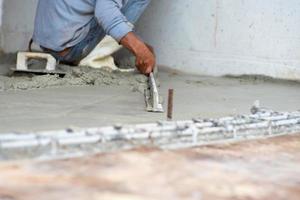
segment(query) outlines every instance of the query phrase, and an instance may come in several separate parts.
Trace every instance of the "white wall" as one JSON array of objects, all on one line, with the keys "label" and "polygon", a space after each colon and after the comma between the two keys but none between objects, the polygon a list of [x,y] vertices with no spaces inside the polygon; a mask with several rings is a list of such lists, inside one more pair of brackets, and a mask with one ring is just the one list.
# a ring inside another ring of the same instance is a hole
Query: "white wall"
[{"label": "white wall", "polygon": [[3,0],[0,0],[0,28],[2,25],[2,21],[3,7]]},{"label": "white wall", "polygon": [[[186,72],[209,75],[242,74],[262,74],[275,77],[300,80],[300,0],[154,0],[137,27],[143,38],[154,45],[157,51],[159,64],[175,68]],[[2,48],[8,52],[15,51],[21,49],[26,49],[28,40],[30,38],[33,26],[34,12],[37,0],[4,0],[4,10],[2,38]]]},{"label": "white wall", "polygon": [[3,19],[1,35],[1,48],[6,52],[14,52],[20,50],[26,50],[30,39],[32,35],[33,25],[34,18],[37,0],[3,0]]},{"label": "white wall", "polygon": [[[2,22],[3,8],[3,0],[0,0],[0,30],[2,30]],[[1,36],[0,38],[0,47],[1,45]]]},{"label": "white wall", "polygon": [[140,28],[141,32],[145,39],[152,42],[157,50],[160,64],[173,67],[180,70],[198,74],[216,75],[233,74],[262,74],[275,77],[300,80],[300,0],[183,0],[153,0],[153,3],[143,19]]}]

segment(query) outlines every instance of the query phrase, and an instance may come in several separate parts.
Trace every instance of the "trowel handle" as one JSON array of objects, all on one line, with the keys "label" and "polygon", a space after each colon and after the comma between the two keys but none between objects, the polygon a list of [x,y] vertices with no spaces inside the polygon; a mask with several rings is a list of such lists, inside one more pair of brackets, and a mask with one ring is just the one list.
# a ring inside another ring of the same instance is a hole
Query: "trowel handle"
[{"label": "trowel handle", "polygon": [[17,69],[20,70],[28,70],[28,62],[27,64],[28,59],[43,59],[47,60],[46,69],[46,70],[50,71],[54,71],[56,68],[56,59],[51,55],[46,53],[32,52],[19,52],[17,55]]},{"label": "trowel handle", "polygon": [[156,65],[153,70],[153,74],[155,78],[156,77],[157,79],[158,75],[158,66]]}]

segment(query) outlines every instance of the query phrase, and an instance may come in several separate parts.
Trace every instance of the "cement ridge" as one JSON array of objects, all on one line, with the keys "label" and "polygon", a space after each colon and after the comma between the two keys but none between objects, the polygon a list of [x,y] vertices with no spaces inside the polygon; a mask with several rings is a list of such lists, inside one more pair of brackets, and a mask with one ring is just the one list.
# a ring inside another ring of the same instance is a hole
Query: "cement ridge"
[{"label": "cement ridge", "polygon": [[300,111],[279,113],[279,112],[260,110],[254,114],[231,117],[226,117],[215,119],[197,119],[182,121],[165,121],[147,124],[125,125],[118,125],[107,127],[81,129],[77,130],[70,129],[33,133],[21,133],[23,134],[11,133],[0,135],[0,159],[3,160],[31,158],[38,159],[52,159],[82,156],[98,153],[119,151],[144,147],[164,149],[175,149],[230,142],[237,142],[241,141],[273,137],[291,134],[296,134],[300,133]]}]

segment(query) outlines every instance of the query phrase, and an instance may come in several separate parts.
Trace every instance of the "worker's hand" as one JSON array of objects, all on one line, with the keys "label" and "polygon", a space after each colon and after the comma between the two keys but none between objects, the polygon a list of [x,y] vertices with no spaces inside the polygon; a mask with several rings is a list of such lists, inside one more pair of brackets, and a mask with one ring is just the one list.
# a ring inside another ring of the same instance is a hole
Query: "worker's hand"
[{"label": "worker's hand", "polygon": [[155,64],[155,57],[154,55],[149,48],[145,45],[143,47],[142,45],[138,51],[137,50],[136,59],[136,66],[140,72],[146,75],[148,75],[152,72],[153,72]]},{"label": "worker's hand", "polygon": [[152,47],[149,47],[142,41],[132,32],[131,32],[121,39],[121,44],[132,52],[136,57],[136,66],[140,72],[146,75],[148,75],[152,72],[153,72],[156,62],[155,55],[154,55]]}]

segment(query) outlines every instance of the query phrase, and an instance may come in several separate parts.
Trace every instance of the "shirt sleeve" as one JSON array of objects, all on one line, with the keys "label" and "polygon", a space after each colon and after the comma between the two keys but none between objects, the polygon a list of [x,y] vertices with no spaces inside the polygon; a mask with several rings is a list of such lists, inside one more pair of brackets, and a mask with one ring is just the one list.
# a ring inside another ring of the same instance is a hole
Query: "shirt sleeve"
[{"label": "shirt sleeve", "polygon": [[107,34],[111,36],[118,41],[119,41],[126,35],[130,32],[133,31],[133,27],[123,14],[122,15],[121,9],[123,5],[122,4],[122,0],[96,0],[95,12],[95,16],[97,19],[99,23],[103,28],[106,33]]}]

